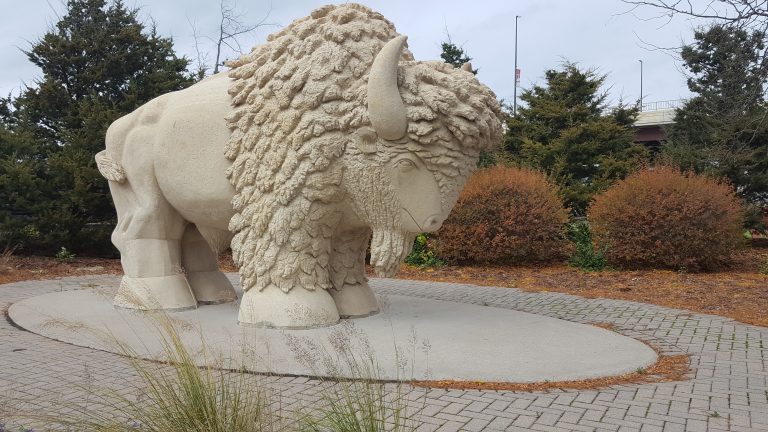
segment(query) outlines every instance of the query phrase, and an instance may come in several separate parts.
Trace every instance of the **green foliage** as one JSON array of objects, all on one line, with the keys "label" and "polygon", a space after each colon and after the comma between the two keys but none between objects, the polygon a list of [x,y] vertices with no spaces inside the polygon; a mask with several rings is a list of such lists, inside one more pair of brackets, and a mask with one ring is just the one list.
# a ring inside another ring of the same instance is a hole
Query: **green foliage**
[{"label": "green foliage", "polygon": [[61,247],[57,252],[55,255],[56,258],[61,261],[69,261],[73,260],[76,256],[65,247]]},{"label": "green foliage", "polygon": [[535,86],[522,92],[521,99],[526,104],[518,109],[518,115],[508,117],[504,146],[513,161],[525,166],[530,166],[543,171],[560,186],[566,203],[575,213],[582,214],[590,200],[595,194],[605,189],[614,181],[622,178],[642,165],[650,156],[644,146],[633,143],[634,132],[633,125],[638,110],[622,105],[608,113],[606,106],[607,93],[601,90],[606,78],[592,69],[580,70],[576,64],[565,62],[559,70],[548,70],[545,75],[546,82],[544,86]]},{"label": "green foliage", "polygon": [[705,173],[728,178],[741,196],[753,202],[765,201],[768,197],[768,106],[765,99],[765,84],[768,79],[768,63],[764,54],[766,43],[765,33],[760,31],[751,32],[719,25],[695,30],[693,43],[684,47],[680,53],[689,72],[688,87],[695,95],[676,113],[675,122],[668,130],[669,141],[662,150],[662,157],[665,163],[699,173]]},{"label": "green foliage", "polygon": [[446,263],[439,258],[429,242],[429,234],[425,233],[420,233],[414,241],[413,248],[405,260],[407,264],[421,268],[432,267],[438,267],[442,266]]},{"label": "green foliage", "polygon": [[764,206],[751,203],[747,203],[744,208],[744,225],[747,229],[747,232],[751,232],[751,230],[768,234],[768,206]]},{"label": "green foliage", "polygon": [[571,265],[585,271],[603,271],[606,267],[606,248],[597,249],[594,243],[589,225],[586,220],[577,220],[568,225],[568,237],[574,243],[575,248],[569,260]]},{"label": "green foliage", "polygon": [[768,258],[760,267],[759,271],[762,274],[768,275]]},{"label": "green foliage", "polygon": [[26,52],[30,61],[41,69],[41,79],[14,100],[2,100],[0,111],[0,229],[6,242],[20,245],[23,253],[54,253],[61,244],[72,250],[98,254],[115,254],[109,242],[109,227],[114,225],[114,213],[106,181],[98,172],[94,160],[94,154],[103,149],[106,130],[111,122],[158,95],[190,85],[194,81],[186,72],[188,61],[174,55],[171,39],[159,37],[153,29],[148,30],[137,20],[137,11],[126,9],[120,0],[109,3],[105,0],[68,0],[66,11],[58,23]]},{"label": "green foliage", "polygon": [[[441,57],[445,62],[458,68],[473,59],[467,55],[463,48],[456,45],[449,39],[441,43]],[[477,74],[478,69],[472,69],[472,74]]]},{"label": "green foliage", "polygon": [[498,162],[497,156],[493,153],[486,151],[481,151],[480,156],[477,163],[477,168],[481,169],[488,168],[497,164]]}]

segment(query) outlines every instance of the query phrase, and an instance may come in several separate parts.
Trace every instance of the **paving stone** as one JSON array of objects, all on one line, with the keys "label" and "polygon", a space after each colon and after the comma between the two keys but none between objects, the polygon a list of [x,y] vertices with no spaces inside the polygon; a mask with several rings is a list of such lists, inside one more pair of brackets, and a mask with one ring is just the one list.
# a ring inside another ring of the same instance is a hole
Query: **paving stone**
[{"label": "paving stone", "polygon": [[[629,384],[594,390],[555,390],[544,392],[507,392],[404,388],[408,406],[419,423],[418,432],[455,431],[530,431],[663,432],[768,431],[768,328],[740,324],[726,318],[619,300],[583,298],[560,293],[530,293],[514,289],[373,278],[372,285],[380,295],[397,294],[513,309],[583,323],[603,322],[612,324],[619,333],[649,342],[668,355],[685,354],[690,356],[692,368],[690,379],[682,382]],[[75,405],[89,399],[92,406],[100,406],[96,388],[133,398],[140,394],[141,380],[124,357],[49,340],[0,321],[0,423],[6,423],[6,429],[22,425],[40,430],[55,429],[51,424],[41,423],[39,413],[44,412],[52,418],[72,412]],[[254,382],[278,396],[276,404],[290,417],[295,411],[322,405],[324,384],[311,377],[254,377]],[[50,292],[93,288],[117,283],[114,276],[90,276],[0,285],[0,311],[18,300]],[[397,385],[385,386],[389,393],[398,392]],[[236,275],[229,276],[237,284]]]}]

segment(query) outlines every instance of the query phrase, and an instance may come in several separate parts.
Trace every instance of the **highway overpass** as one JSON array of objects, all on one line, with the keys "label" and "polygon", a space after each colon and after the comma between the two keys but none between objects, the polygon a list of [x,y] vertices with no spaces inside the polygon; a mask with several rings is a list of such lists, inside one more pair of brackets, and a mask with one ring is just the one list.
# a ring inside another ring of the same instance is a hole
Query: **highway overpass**
[{"label": "highway overpass", "polygon": [[665,126],[674,123],[676,109],[681,108],[684,104],[685,100],[682,99],[678,100],[672,100],[643,103],[634,126],[636,127],[635,142],[642,143],[653,149],[657,148],[666,141],[666,137],[664,129]]}]

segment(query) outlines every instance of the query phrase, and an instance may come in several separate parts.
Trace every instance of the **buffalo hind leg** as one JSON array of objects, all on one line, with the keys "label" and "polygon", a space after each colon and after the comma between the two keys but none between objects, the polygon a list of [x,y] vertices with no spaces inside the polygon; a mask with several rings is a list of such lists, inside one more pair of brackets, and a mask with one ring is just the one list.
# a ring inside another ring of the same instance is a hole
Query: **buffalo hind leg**
[{"label": "buffalo hind leg", "polygon": [[118,214],[118,223],[112,235],[112,242],[120,250],[124,276],[114,300],[115,306],[132,309],[151,310],[182,310],[196,307],[197,303],[184,274],[181,259],[181,239],[186,223],[176,211],[155,191],[149,192],[154,188],[150,180],[145,182],[121,183],[109,182],[112,195]]},{"label": "buffalo hind leg", "polygon": [[231,302],[236,300],[237,296],[233,287],[229,280],[219,269],[216,255],[208,243],[194,224],[189,224],[186,228],[182,240],[182,261],[190,287],[198,303],[203,304],[215,304]]}]

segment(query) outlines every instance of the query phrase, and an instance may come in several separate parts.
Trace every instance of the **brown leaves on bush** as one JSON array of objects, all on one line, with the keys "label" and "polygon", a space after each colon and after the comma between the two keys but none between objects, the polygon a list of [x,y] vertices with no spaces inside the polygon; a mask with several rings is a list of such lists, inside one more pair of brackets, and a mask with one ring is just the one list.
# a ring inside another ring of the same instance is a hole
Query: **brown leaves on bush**
[{"label": "brown leaves on bush", "polygon": [[631,268],[648,267],[696,270],[710,270],[726,264],[740,242],[743,219],[742,204],[731,185],[726,182],[690,173],[682,173],[673,167],[661,167],[642,170],[617,183],[596,198],[588,210],[588,217],[596,244],[600,247],[608,246],[607,255],[609,262]]},{"label": "brown leaves on bush", "polygon": [[535,170],[497,166],[476,172],[471,176],[454,209],[437,234],[438,256],[453,262],[498,263],[538,262],[564,258],[567,245],[564,235],[564,225],[568,219],[568,213],[558,195],[558,188],[548,181],[545,175]]}]

